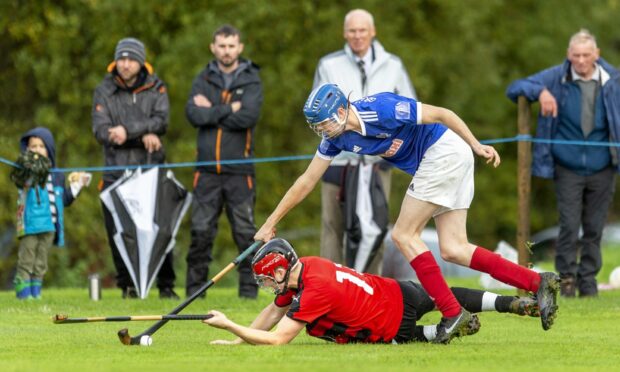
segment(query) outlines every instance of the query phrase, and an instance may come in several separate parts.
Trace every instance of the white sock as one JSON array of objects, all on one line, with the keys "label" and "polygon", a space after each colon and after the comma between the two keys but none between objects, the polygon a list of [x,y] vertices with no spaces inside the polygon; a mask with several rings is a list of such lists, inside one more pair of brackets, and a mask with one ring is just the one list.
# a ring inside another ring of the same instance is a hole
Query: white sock
[{"label": "white sock", "polygon": [[483,294],[481,308],[482,311],[496,311],[495,303],[498,296],[497,294],[485,291]]},{"label": "white sock", "polygon": [[423,333],[425,337],[428,341],[431,341],[435,339],[437,334],[437,325],[426,325],[424,326],[423,327]]}]

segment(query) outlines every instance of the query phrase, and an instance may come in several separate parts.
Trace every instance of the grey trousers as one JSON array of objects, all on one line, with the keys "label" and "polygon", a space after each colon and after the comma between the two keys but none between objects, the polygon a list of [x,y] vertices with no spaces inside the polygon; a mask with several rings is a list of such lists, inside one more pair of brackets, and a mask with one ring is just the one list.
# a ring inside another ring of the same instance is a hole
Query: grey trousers
[{"label": "grey trousers", "polygon": [[[344,222],[342,208],[338,199],[339,195],[340,186],[325,182],[322,182],[321,191],[322,212],[321,217],[321,229],[320,256],[331,260],[337,263],[344,264]],[[385,246],[383,243],[374,259],[366,272],[373,274],[381,274],[380,271]],[[378,170],[383,186],[387,201],[389,202],[389,198],[391,183],[391,169],[383,170]]]},{"label": "grey trousers", "polygon": [[24,236],[20,239],[19,246],[16,276],[24,280],[37,279],[42,280],[48,268],[48,253],[54,242],[55,232],[47,232]]},{"label": "grey trousers", "polygon": [[[609,206],[612,200],[615,187],[615,170],[610,167],[590,176],[581,176],[563,167],[556,165],[554,178],[559,216],[560,231],[556,247],[555,266],[561,277],[572,277],[576,278],[580,295],[592,295],[597,293],[597,287],[596,276],[602,267],[601,244],[602,232],[607,218]],[[583,236],[579,238],[580,226],[583,230]]]}]

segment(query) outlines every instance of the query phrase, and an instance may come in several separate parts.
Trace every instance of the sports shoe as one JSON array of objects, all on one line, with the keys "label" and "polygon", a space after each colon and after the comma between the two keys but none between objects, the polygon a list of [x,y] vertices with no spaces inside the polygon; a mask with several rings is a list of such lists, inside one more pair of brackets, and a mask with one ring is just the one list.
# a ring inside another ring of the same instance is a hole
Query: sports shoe
[{"label": "sports shoe", "polygon": [[165,299],[180,300],[180,298],[177,293],[176,293],[172,287],[164,287],[159,289],[159,298],[161,299]]},{"label": "sports shoe", "polygon": [[466,335],[468,336],[471,335],[476,334],[479,330],[481,326],[479,319],[477,315],[478,314],[471,314],[471,318],[467,325]]},{"label": "sports shoe", "polygon": [[31,281],[29,280],[25,280],[17,276],[16,276],[14,280],[14,287],[16,294],[16,298],[21,300],[28,299],[32,298],[31,293]]},{"label": "sports shoe", "polygon": [[42,289],[42,280],[40,279],[32,279],[31,282],[31,294],[34,299],[41,299],[42,297],[41,293]]},{"label": "sports shoe", "polygon": [[122,289],[122,298],[125,299],[134,299],[138,298],[138,294],[136,288],[132,287],[127,287]]},{"label": "sports shoe", "polygon": [[540,314],[538,302],[534,299],[530,297],[515,297],[515,299],[510,303],[509,308],[509,312],[515,314],[522,316],[526,315],[532,317],[540,317]]},{"label": "sports shoe", "polygon": [[[410,340],[404,342],[432,342],[435,338],[437,334],[437,329],[440,325],[433,326],[427,335],[426,330],[431,326],[426,326],[416,325],[414,329],[413,336]],[[477,314],[471,314],[471,318],[467,325],[467,329],[465,335],[472,335],[478,332],[481,326]]]},{"label": "sports shoe", "polygon": [[541,278],[538,291],[535,296],[538,303],[541,319],[542,326],[544,330],[549,330],[554,322],[558,308],[557,301],[557,297],[560,287],[560,279],[557,274],[550,272],[539,273]]},{"label": "sports shoe", "polygon": [[456,316],[448,318],[442,317],[437,329],[437,334],[432,343],[439,344],[437,343],[447,344],[455,337],[460,337],[468,334],[469,326],[472,316],[468,311],[461,307],[461,312]]},{"label": "sports shoe", "polygon": [[575,297],[576,295],[576,282],[574,277],[572,276],[566,276],[561,279],[560,286],[560,295],[563,297]]}]

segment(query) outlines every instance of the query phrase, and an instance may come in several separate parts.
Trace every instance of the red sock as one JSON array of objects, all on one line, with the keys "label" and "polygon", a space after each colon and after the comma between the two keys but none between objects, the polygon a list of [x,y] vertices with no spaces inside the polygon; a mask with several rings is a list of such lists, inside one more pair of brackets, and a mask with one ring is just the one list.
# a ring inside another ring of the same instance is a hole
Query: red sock
[{"label": "red sock", "polygon": [[532,270],[521,266],[505,259],[500,256],[481,247],[477,247],[473,253],[470,265],[472,269],[490,274],[494,278],[502,282],[518,288],[533,292],[537,292],[540,282],[540,275]]},{"label": "red sock", "polygon": [[451,291],[441,273],[440,269],[431,252],[429,251],[419,255],[410,262],[411,267],[415,270],[418,279],[423,287],[441,312],[444,317],[452,317],[456,316],[460,313],[461,307]]}]

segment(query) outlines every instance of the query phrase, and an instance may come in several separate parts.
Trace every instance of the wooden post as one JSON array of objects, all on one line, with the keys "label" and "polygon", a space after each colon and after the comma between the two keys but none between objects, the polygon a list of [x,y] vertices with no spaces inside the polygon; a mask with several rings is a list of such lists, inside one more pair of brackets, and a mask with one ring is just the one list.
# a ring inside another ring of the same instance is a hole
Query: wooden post
[{"label": "wooden post", "polygon": [[[518,167],[517,171],[518,185],[518,216],[516,242],[518,253],[518,264],[527,267],[530,258],[528,246],[530,235],[530,204],[531,182],[531,142],[527,141],[520,141],[518,144]],[[521,96],[518,99],[518,135],[530,135],[531,108],[529,103],[525,97]]]}]

